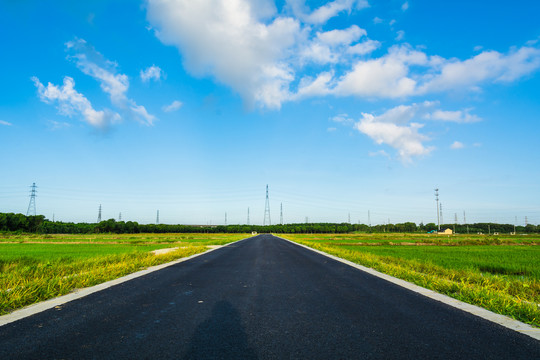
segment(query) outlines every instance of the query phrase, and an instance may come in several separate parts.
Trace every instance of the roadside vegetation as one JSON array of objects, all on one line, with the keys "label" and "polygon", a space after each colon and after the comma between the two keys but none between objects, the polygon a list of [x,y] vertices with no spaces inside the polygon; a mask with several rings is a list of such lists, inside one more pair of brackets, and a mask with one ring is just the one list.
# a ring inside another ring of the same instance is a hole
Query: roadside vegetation
[{"label": "roadside vegetation", "polygon": [[[68,293],[76,289],[92,286],[110,280],[153,266],[206,251],[210,246],[221,245],[248,237],[246,234],[140,234],[120,235],[116,234],[68,235],[43,235],[5,234],[0,236],[0,316],[22,307]],[[164,248],[175,249],[163,254],[156,255],[150,251]]]},{"label": "roadside vegetation", "polygon": [[340,235],[298,234],[283,236],[288,239],[371,268],[474,305],[480,306],[494,312],[505,315],[540,328],[540,245],[540,235],[508,235],[500,236],[466,235],[380,234],[346,234]]},{"label": "roadside vegetation", "polygon": [[[47,220],[44,215],[26,216],[22,214],[8,213],[0,213],[0,232],[16,232],[50,234],[96,234],[113,233],[117,234],[160,233],[247,233],[255,232],[262,233],[276,233],[287,234],[312,233],[345,234],[357,232],[368,233],[386,233],[390,234],[403,233],[413,233],[424,234],[437,229],[436,223],[418,224],[410,222],[369,226],[365,224],[339,223],[307,223],[277,224],[264,226],[256,225],[206,225],[152,224],[142,224],[132,221],[117,221],[113,219],[104,220],[98,223],[71,223]],[[540,233],[540,225],[527,224],[526,226],[515,226],[511,224],[485,223],[477,223],[473,224],[441,224],[442,229],[450,228],[455,232],[463,234],[472,234],[483,233],[487,234],[515,232],[519,234],[524,233],[529,234]]]}]

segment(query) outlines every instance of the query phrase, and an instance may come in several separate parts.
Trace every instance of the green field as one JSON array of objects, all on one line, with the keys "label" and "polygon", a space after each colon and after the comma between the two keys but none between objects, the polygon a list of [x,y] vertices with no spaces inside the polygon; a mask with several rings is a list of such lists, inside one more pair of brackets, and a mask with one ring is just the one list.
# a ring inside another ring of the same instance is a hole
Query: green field
[{"label": "green field", "polygon": [[[209,246],[221,245],[248,237],[246,234],[164,234],[108,235],[3,235],[0,239],[0,315],[31,304],[68,293],[76,289],[91,286],[129,274],[148,267],[206,251]],[[178,248],[165,254],[155,255],[150,251],[164,248]]]},{"label": "green field", "polygon": [[415,234],[359,234],[337,235],[287,235],[283,237],[411,282],[421,286],[536,326],[540,328],[540,246],[540,236],[510,236],[457,235],[451,236]]}]

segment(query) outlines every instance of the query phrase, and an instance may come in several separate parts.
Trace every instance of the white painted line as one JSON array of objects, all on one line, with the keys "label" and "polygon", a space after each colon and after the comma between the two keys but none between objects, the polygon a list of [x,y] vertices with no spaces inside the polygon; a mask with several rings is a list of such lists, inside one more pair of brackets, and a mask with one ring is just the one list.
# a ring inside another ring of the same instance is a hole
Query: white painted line
[{"label": "white painted line", "polygon": [[480,307],[463,302],[453,298],[419,286],[414,284],[380,272],[375,270],[335,256],[293,241],[277,236],[275,236],[291,243],[305,248],[360,270],[425,296],[453,307],[469,313],[531,337],[540,341],[540,328],[536,328],[506,316],[495,313]]},{"label": "white painted line", "polygon": [[58,306],[60,306],[74,300],[82,298],[91,294],[131,280],[165,268],[176,264],[190,260],[199,256],[204,255],[223,247],[228,246],[247,239],[246,238],[220,246],[221,247],[212,248],[202,253],[196,254],[170,262],[150,267],[134,273],[90,287],[76,290],[68,294],[30,305],[22,309],[16,310],[9,314],[0,316],[0,327],[7,324]]}]

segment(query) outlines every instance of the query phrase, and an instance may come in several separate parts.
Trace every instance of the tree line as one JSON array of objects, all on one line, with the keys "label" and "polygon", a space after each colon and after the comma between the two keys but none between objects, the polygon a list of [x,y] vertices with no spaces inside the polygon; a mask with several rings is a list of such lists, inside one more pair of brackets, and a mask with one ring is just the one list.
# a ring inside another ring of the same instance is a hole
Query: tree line
[{"label": "tree line", "polygon": [[[130,221],[125,222],[112,219],[102,221],[98,223],[83,223],[55,222],[47,220],[44,215],[26,216],[22,214],[8,213],[0,213],[0,232],[11,232],[53,234],[125,233],[249,233],[253,232],[262,233],[350,233],[354,232],[377,233],[387,232],[392,233],[425,233],[437,230],[437,225],[433,223],[421,224],[410,222],[369,226],[365,224],[335,223],[301,223],[270,225],[265,226],[257,225],[228,225],[204,226],[160,224],[141,224]],[[472,234],[481,233],[485,234],[502,233],[509,233],[514,231],[514,225],[510,224],[484,223],[476,223],[474,224],[445,224],[440,226],[442,230],[449,228],[456,232],[463,234],[468,233]],[[529,224],[525,226],[515,226],[515,232],[520,233],[540,233],[540,225]]]}]

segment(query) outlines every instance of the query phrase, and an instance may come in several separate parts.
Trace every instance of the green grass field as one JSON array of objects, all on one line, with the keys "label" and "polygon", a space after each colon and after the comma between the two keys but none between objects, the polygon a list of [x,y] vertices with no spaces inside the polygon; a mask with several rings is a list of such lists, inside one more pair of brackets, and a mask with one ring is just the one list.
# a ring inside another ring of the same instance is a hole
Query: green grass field
[{"label": "green grass field", "polygon": [[413,234],[358,234],[338,235],[285,235],[284,237],[297,242],[411,282],[421,286],[511,317],[540,328],[540,236],[503,236],[457,235],[453,236]]},{"label": "green grass field", "polygon": [[[206,251],[208,246],[221,245],[248,237],[246,234],[163,234],[107,235],[5,235],[0,238],[0,315],[31,304],[68,293],[75,289],[91,286],[129,274],[148,267]],[[164,248],[179,248],[165,254],[155,255],[150,251]]]}]

